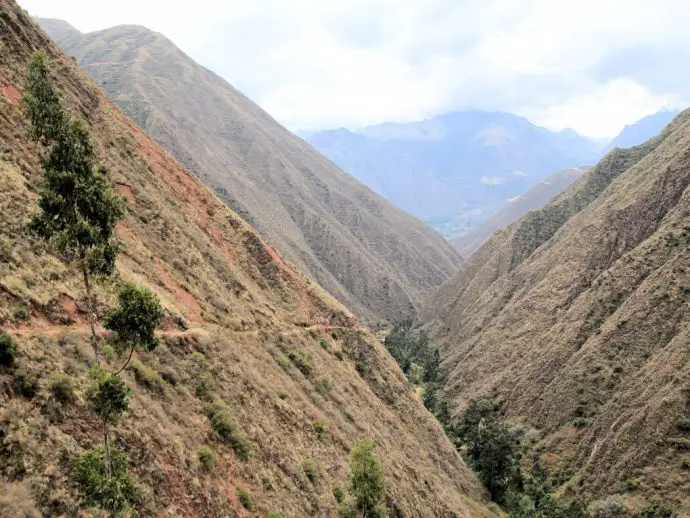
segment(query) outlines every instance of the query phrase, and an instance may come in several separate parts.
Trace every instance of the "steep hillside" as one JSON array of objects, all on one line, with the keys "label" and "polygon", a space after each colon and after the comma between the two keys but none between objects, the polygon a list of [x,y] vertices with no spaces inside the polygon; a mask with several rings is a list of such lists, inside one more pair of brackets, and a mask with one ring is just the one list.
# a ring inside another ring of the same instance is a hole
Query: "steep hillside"
[{"label": "steep hillside", "polygon": [[529,211],[539,209],[548,203],[553,197],[562,192],[574,182],[587,172],[587,168],[573,168],[557,172],[546,179],[538,183],[523,194],[509,202],[504,209],[489,218],[466,234],[451,240],[451,244],[456,248],[463,257],[468,257],[475,251],[496,231],[511,224]]},{"label": "steep hillside", "polygon": [[[260,108],[222,79],[194,62],[163,36],[141,27],[127,26],[59,40],[59,34],[52,33],[68,54],[74,56],[104,90],[135,122],[209,186],[238,213],[270,240],[285,257],[318,282],[340,301],[370,322],[405,316],[456,270],[460,263],[459,255],[436,232],[390,204],[339,169],[302,140],[282,127]],[[55,23],[46,23],[49,32]]]},{"label": "steep hillside", "polygon": [[662,131],[662,129],[680,112],[677,110],[662,110],[653,114],[649,115],[630,125],[626,125],[619,135],[614,138],[606,147],[604,151],[607,152],[617,147],[622,148],[632,147],[638,145],[655,136]]},{"label": "steep hillside", "polygon": [[530,212],[511,225],[495,233],[435,295],[421,317],[441,351],[449,376],[446,388],[459,409],[478,395],[500,398],[509,418],[535,430],[530,433],[536,444],[532,450],[565,496],[576,494],[588,500],[619,492],[632,509],[640,509],[644,500],[659,495],[680,510],[680,516],[690,516],[689,435],[690,410],[690,112],[681,113],[660,135],[640,146],[609,153],[597,166],[541,210]]},{"label": "steep hillside", "polygon": [[[27,127],[20,100],[30,54],[44,48],[53,61],[56,79],[71,113],[87,122],[100,160],[127,202],[127,215],[116,229],[122,245],[115,279],[99,286],[96,292],[99,317],[113,304],[117,285],[126,280],[147,286],[160,296],[166,315],[155,353],[139,353],[136,360],[146,367],[122,374],[132,390],[129,415],[111,432],[114,444],[126,451],[142,489],[141,516],[264,516],[274,511],[285,517],[332,516],[336,505],[332,488],[346,477],[348,451],[362,435],[372,437],[386,477],[388,505],[408,516],[488,516],[480,489],[435,420],[416,402],[404,377],[379,343],[357,324],[350,313],[292,267],[251,228],[130,121],[67,56],[63,55],[12,0],[0,0],[0,313],[0,325],[17,342],[17,366],[0,370],[0,516],[82,516],[69,465],[78,453],[101,442],[100,425],[86,410],[84,399],[89,362],[94,359],[86,335],[84,296],[79,276],[24,230],[29,214],[36,210],[36,191],[42,175],[35,148],[26,138]],[[214,439],[200,396],[209,391],[226,402],[238,431],[249,443],[249,459],[238,461],[231,449]],[[50,392],[54,373],[65,372],[76,389],[76,402],[59,406]],[[207,442],[216,452],[216,466],[208,473],[200,468],[196,449]],[[238,500],[238,485],[252,494],[254,511],[245,510]],[[33,374],[38,378],[35,396],[19,384]],[[311,460],[309,478],[304,467]]]},{"label": "steep hillside", "polygon": [[468,111],[448,114],[422,121],[402,124],[382,124],[354,132],[343,129],[321,132],[308,136],[308,141],[337,164],[403,209],[433,225],[449,237],[465,232],[502,207],[508,199],[521,194],[538,181],[563,168],[590,165],[599,157],[599,146],[570,130],[551,132],[513,114],[497,112]]}]

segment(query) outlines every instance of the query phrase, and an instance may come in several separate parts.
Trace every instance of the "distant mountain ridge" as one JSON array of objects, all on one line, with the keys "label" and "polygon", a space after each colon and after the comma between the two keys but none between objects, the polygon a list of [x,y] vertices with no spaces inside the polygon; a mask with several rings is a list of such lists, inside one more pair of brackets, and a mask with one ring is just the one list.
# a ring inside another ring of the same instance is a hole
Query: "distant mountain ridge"
[{"label": "distant mountain ridge", "polygon": [[396,207],[342,171],[302,140],[283,128],[262,109],[220,77],[197,64],[162,35],[138,26],[122,26],[87,34],[66,30],[65,25],[53,20],[39,20],[68,54],[72,55],[122,109],[158,142],[208,185],[237,212],[266,236],[284,256],[315,280],[354,312],[372,322],[398,318],[408,314],[459,267],[461,258],[437,232]]},{"label": "distant mountain ridge", "polygon": [[446,114],[423,121],[399,124],[389,123],[368,127],[358,131],[341,129],[318,132],[306,137],[307,141],[344,169],[402,208],[432,224],[448,235],[461,232],[462,228],[444,228],[444,224],[464,212],[469,226],[474,225],[469,213],[480,217],[502,206],[507,199],[520,195],[535,183],[564,168],[589,165],[598,159],[601,146],[569,129],[555,132],[537,126],[522,117],[503,112],[485,112],[476,110]]},{"label": "distant mountain ridge", "polygon": [[553,198],[587,173],[588,168],[571,168],[559,172],[536,184],[525,193],[509,202],[501,211],[489,218],[466,234],[450,240],[463,257],[467,258],[475,251],[496,231],[511,224],[529,211],[539,209],[545,205]]},{"label": "distant mountain ridge", "polygon": [[668,110],[664,109],[652,114],[646,116],[632,124],[626,125],[623,129],[604,149],[604,154],[615,148],[626,148],[638,145],[655,136],[661,132],[680,112],[679,110]]}]

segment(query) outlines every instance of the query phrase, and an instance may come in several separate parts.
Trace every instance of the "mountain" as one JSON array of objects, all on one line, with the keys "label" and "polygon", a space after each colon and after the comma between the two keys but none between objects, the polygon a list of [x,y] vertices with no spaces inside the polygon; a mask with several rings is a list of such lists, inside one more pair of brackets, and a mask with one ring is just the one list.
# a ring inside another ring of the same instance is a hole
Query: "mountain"
[{"label": "mountain", "polygon": [[525,428],[531,443],[525,466],[537,459],[559,495],[596,500],[616,493],[634,512],[658,496],[678,510],[678,516],[690,516],[689,438],[690,408],[690,162],[690,111],[683,111],[658,136],[635,148],[614,150],[542,209],[529,212],[512,224],[494,233],[464,264],[458,274],[440,288],[418,319],[441,352],[448,375],[446,390],[458,412],[473,398],[488,396],[499,400],[507,418]]},{"label": "mountain", "polygon": [[[148,287],[158,295],[166,312],[156,351],[135,353],[136,367],[121,374],[132,391],[129,411],[111,430],[112,444],[125,451],[142,494],[136,510],[140,516],[330,516],[337,506],[332,487],[346,480],[348,452],[360,437],[371,436],[386,479],[388,506],[406,516],[490,516],[483,493],[438,424],[414,397],[402,372],[382,347],[347,310],[289,264],[261,236],[122,113],[72,59],[61,52],[12,0],[0,0],[0,275],[0,327],[11,336],[17,348],[15,365],[0,367],[0,516],[87,516],[73,482],[72,462],[80,452],[98,445],[102,439],[100,423],[88,413],[84,398],[94,354],[89,344],[81,277],[25,230],[29,214],[37,210],[37,192],[43,173],[35,145],[29,142],[21,94],[31,53],[43,48],[51,59],[54,77],[70,113],[86,122],[101,164],[127,203],[126,217],[116,227],[121,246],[115,278],[95,285],[96,308],[99,318],[114,304],[118,286],[127,281]],[[242,461],[214,435],[205,409],[204,394],[223,399],[234,422],[234,432],[248,444],[248,460]],[[207,444],[215,451],[215,465],[207,472],[199,467],[198,447]],[[54,395],[57,380],[74,388],[74,395],[60,404]],[[238,487],[251,494],[253,511],[244,510]],[[113,369],[118,366],[104,348],[103,366]]]},{"label": "mountain", "polygon": [[626,126],[604,149],[605,153],[617,147],[622,148],[626,148],[638,145],[659,134],[662,130],[680,112],[677,110],[662,110],[653,114],[646,116],[634,123]]},{"label": "mountain", "polygon": [[[339,169],[306,143],[281,126],[259,107],[218,76],[198,65],[162,35],[138,26],[123,26],[84,35],[71,35],[65,41],[53,34],[66,52],[74,57],[116,103],[152,137],[215,191],[217,195],[268,238],[288,260],[319,283],[341,302],[371,323],[398,318],[409,313],[458,268],[461,258],[438,233],[391,204]],[[50,34],[52,21],[44,25]]]},{"label": "mountain", "polygon": [[535,185],[525,193],[509,201],[501,211],[490,217],[467,233],[452,239],[451,243],[463,257],[468,257],[475,251],[496,231],[512,223],[529,211],[539,209],[545,205],[555,196],[563,191],[587,172],[587,168],[571,168],[556,173]]},{"label": "mountain", "polygon": [[570,130],[553,132],[537,126],[522,117],[500,112],[469,111],[446,114],[424,121],[399,124],[388,123],[353,131],[341,129],[312,133],[306,140],[345,170],[403,209],[433,225],[448,237],[460,234],[503,206],[507,199],[520,195],[532,185],[556,171],[569,167],[588,165],[597,160],[600,146]]}]

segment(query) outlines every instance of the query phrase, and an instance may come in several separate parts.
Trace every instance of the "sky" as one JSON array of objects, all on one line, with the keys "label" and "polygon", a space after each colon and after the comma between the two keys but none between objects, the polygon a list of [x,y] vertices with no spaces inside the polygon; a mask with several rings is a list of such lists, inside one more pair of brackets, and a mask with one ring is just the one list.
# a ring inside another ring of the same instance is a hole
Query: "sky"
[{"label": "sky", "polygon": [[615,136],[622,127],[662,108],[683,108],[690,104],[690,11],[685,0],[581,0],[574,2],[551,0],[200,0],[181,2],[174,0],[18,0],[34,16],[61,18],[85,33],[121,24],[140,24],[164,34],[199,63],[219,74],[291,129],[307,131],[341,127],[355,129],[383,122],[406,122],[467,109],[498,110],[516,113],[551,129],[572,128],[586,136],[600,138]]}]

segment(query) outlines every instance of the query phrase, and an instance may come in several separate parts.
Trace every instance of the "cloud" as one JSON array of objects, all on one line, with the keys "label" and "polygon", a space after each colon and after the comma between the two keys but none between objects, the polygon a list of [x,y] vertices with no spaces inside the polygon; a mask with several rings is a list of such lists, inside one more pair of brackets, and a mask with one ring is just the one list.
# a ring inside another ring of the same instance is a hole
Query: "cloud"
[{"label": "cloud", "polygon": [[494,186],[503,184],[506,180],[502,177],[498,176],[482,176],[480,180],[481,183],[490,186]]},{"label": "cloud", "polygon": [[529,176],[528,174],[520,170],[517,170],[511,174],[514,176],[517,177],[525,177]]},{"label": "cloud", "polygon": [[690,13],[684,0],[629,0],[623,8],[618,0],[585,0],[567,3],[544,0],[468,0],[461,2],[453,0],[358,0],[324,2],[320,0],[258,0],[252,1],[199,0],[192,4],[167,0],[92,2],[84,0],[19,0],[32,14],[63,18],[85,32],[123,23],[141,24],[165,34],[200,63],[219,73],[293,130],[346,126],[352,129],[384,121],[408,121],[468,108],[512,111],[554,128],[570,127],[594,137],[613,135],[625,125],[666,104],[682,106],[690,99],[690,69],[684,66],[690,59]]}]

